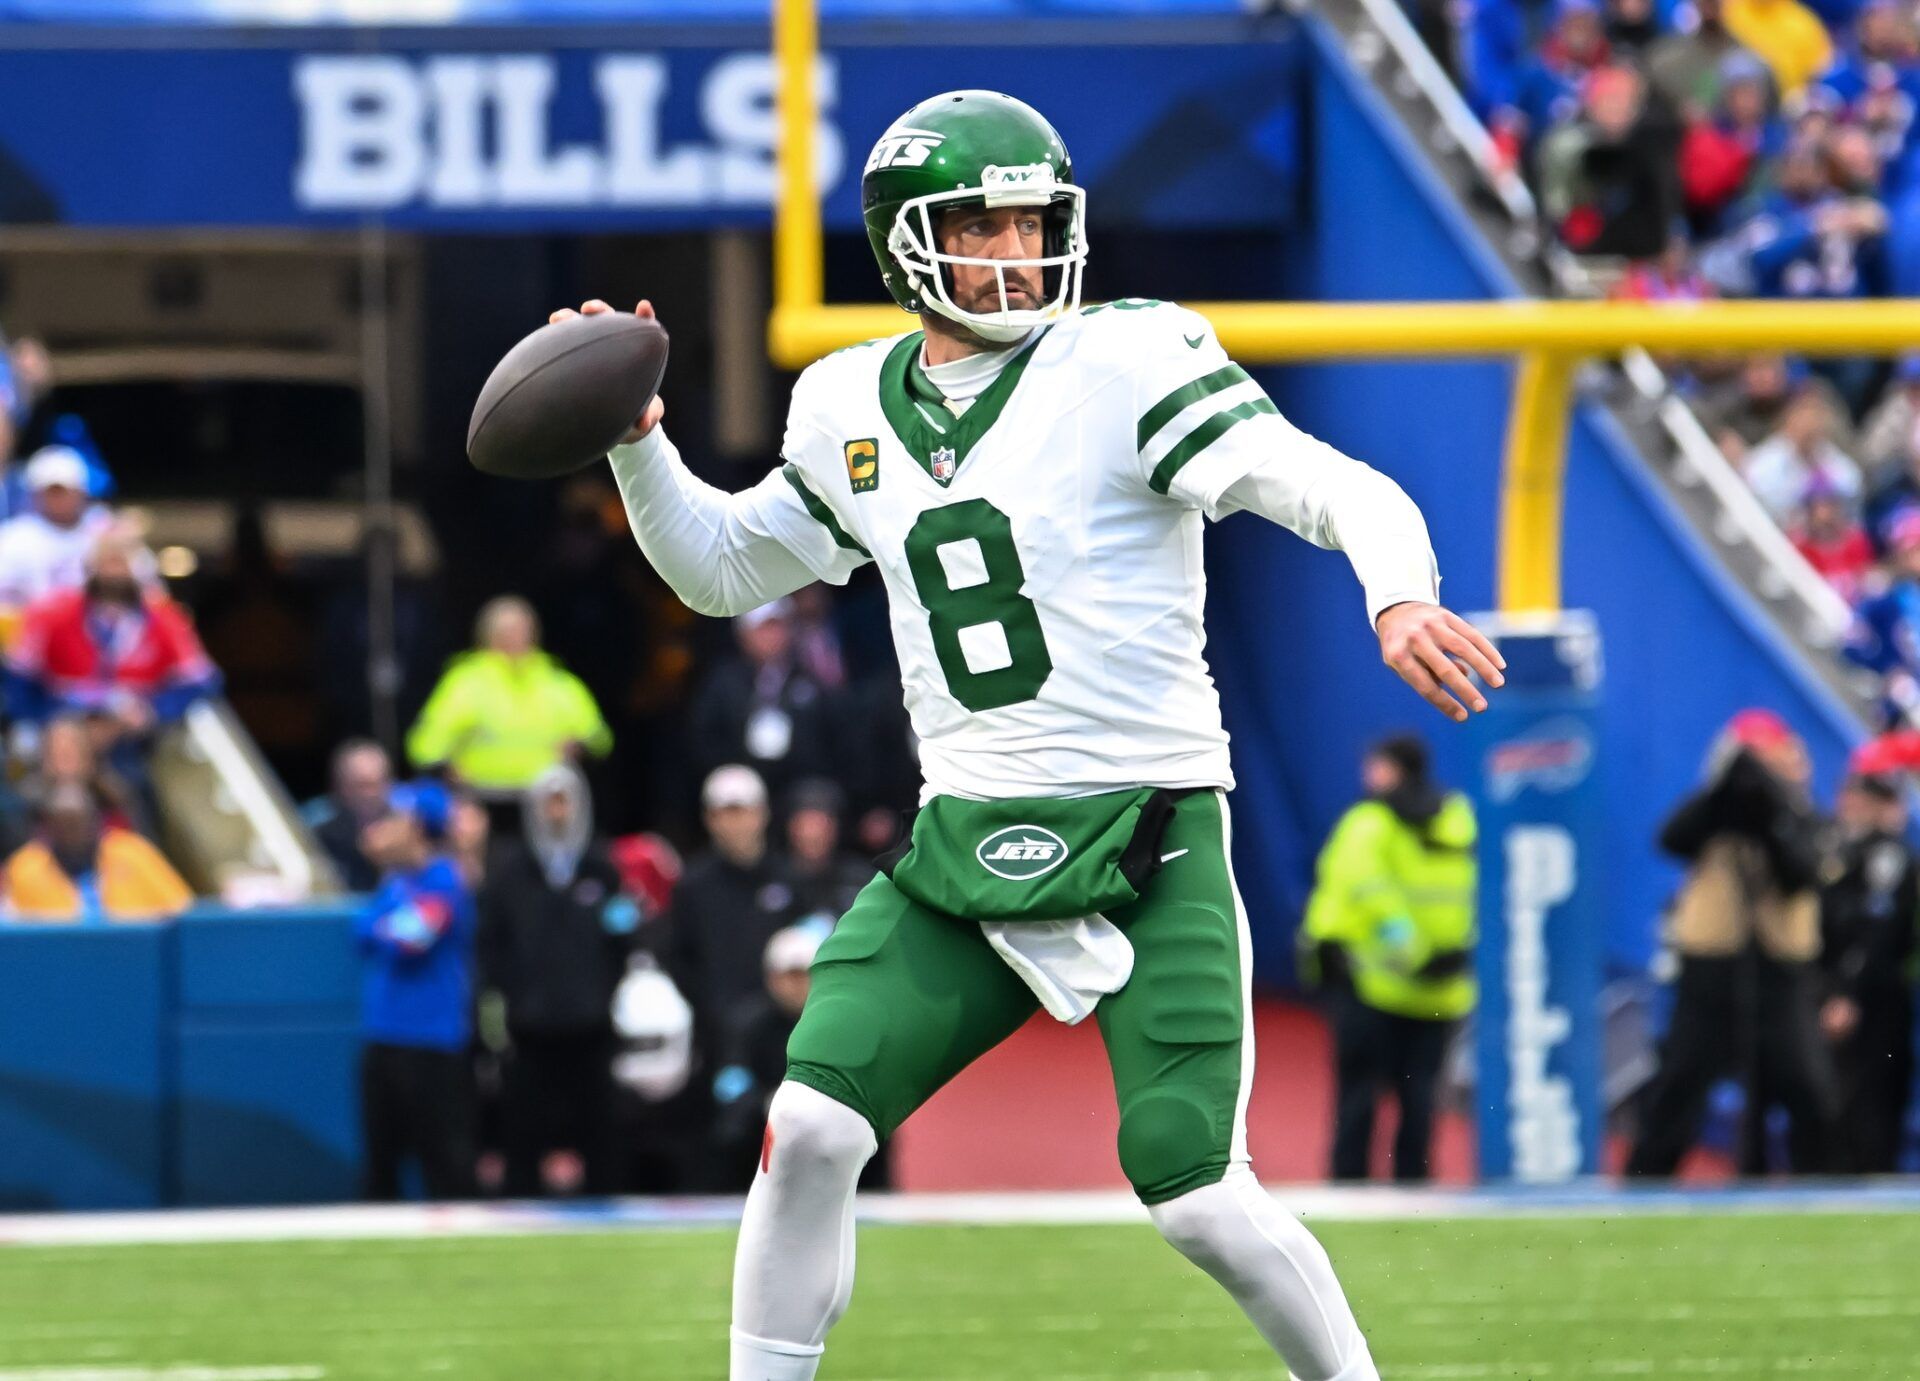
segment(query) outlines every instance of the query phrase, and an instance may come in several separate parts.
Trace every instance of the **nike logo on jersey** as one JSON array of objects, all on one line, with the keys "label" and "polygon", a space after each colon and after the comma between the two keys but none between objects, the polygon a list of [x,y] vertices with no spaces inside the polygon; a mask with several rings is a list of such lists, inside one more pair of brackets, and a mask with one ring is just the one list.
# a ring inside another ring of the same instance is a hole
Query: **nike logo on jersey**
[{"label": "nike logo on jersey", "polygon": [[1187,336],[1183,335],[1183,339],[1190,348],[1197,349],[1204,343],[1204,333],[1198,336]]}]

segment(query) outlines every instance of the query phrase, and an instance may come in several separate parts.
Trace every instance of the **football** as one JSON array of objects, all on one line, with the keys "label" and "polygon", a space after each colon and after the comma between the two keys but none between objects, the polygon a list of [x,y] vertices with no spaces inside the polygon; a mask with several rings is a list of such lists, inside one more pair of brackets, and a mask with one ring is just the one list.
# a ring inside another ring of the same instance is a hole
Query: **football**
[{"label": "football", "polygon": [[620,311],[570,318],[540,327],[517,343],[495,367],[478,395],[469,426],[466,453],[474,466],[487,474],[520,479],[556,478],[597,462],[627,433],[658,390],[668,358],[668,335],[656,320]]}]

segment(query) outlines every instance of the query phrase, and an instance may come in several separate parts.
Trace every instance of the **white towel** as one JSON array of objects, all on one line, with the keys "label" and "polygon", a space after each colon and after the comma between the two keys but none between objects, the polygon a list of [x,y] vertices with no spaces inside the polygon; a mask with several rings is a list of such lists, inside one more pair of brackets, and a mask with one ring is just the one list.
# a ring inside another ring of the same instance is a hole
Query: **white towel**
[{"label": "white towel", "polygon": [[1077,1024],[1093,1011],[1101,997],[1123,989],[1132,972],[1134,952],[1125,935],[1105,917],[1097,914],[1085,918],[1038,922],[980,922],[992,947],[1031,989],[1051,1016],[1069,1025]]}]

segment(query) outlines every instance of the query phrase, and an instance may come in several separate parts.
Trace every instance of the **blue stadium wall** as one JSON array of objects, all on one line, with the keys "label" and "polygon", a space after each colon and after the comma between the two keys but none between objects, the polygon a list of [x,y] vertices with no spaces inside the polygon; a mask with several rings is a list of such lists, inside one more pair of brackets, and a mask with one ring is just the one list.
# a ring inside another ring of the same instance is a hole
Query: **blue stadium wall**
[{"label": "blue stadium wall", "polygon": [[[1775,707],[1808,736],[1823,797],[1834,787],[1857,727],[1699,540],[1601,409],[1581,406],[1570,431],[1563,598],[1596,613],[1606,649],[1600,753],[1608,844],[1586,884],[1604,889],[1610,967],[1642,968],[1655,946],[1659,914],[1679,875],[1652,845],[1663,814],[1696,783],[1707,744],[1731,712],[1749,704]],[[1426,732],[1442,771],[1458,782],[1477,778],[1456,730],[1424,707],[1382,667],[1346,562],[1241,516],[1215,532],[1210,551],[1210,652],[1236,743],[1236,866],[1255,921],[1257,971],[1269,982],[1288,977],[1292,934],[1310,885],[1313,850],[1357,790],[1357,756],[1364,742],[1405,726]],[[1285,253],[1288,295],[1325,300],[1483,299],[1515,295],[1516,288],[1387,111],[1320,29],[1308,29],[1303,203]],[[1290,368],[1265,375],[1276,402],[1298,425],[1395,476],[1426,512],[1443,575],[1442,596],[1457,611],[1487,610],[1494,600],[1499,470],[1512,367],[1505,362],[1383,362]]]}]

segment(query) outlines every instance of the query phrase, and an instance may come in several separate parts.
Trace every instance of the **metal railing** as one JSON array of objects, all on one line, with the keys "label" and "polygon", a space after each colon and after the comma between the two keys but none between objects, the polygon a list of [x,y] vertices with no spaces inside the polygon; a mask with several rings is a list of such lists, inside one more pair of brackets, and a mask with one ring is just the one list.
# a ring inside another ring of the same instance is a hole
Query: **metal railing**
[{"label": "metal railing", "polygon": [[[1721,451],[1655,360],[1638,345],[1625,350],[1619,360],[1630,386],[1653,410],[1653,416],[1676,451],[1678,483],[1705,487],[1720,509],[1715,536],[1724,544],[1749,546],[1763,561],[1759,592],[1770,598],[1790,600],[1797,607],[1799,631],[1806,642],[1828,651],[1836,648],[1852,616],[1846,602],[1805,560]],[[1399,94],[1424,100],[1449,141],[1459,148],[1516,229],[1541,236],[1545,242],[1537,260],[1551,282],[1565,297],[1599,296],[1588,266],[1548,238],[1540,224],[1537,204],[1519,172],[1499,157],[1491,136],[1395,0],[1356,0],[1412,86]]]}]

